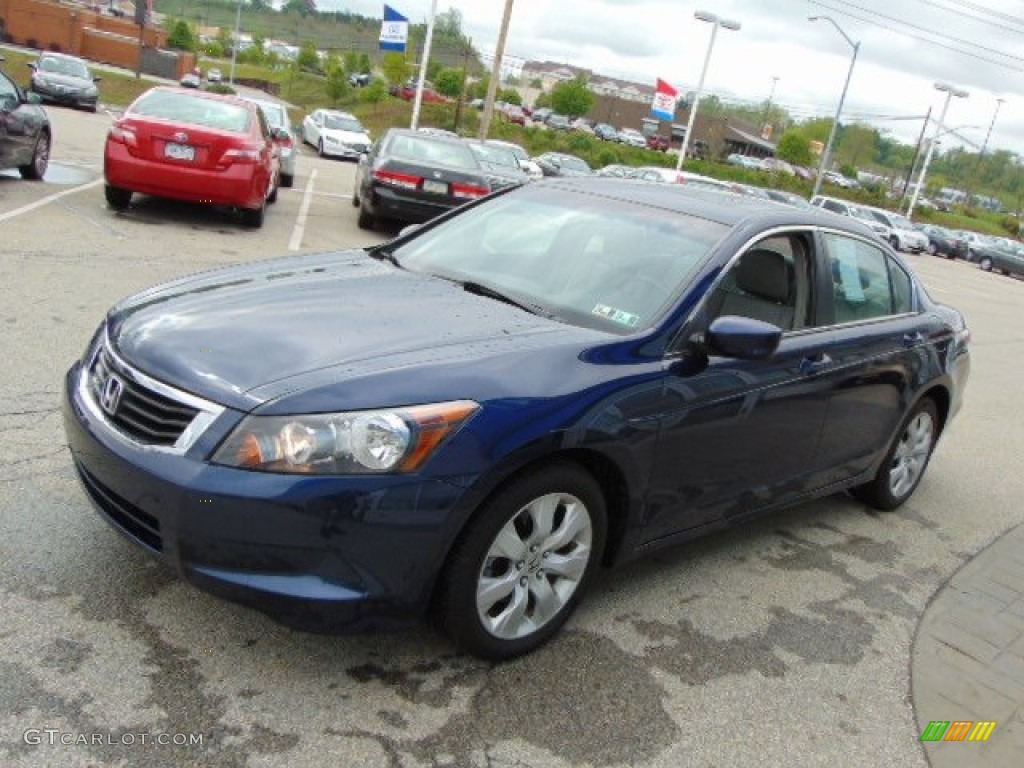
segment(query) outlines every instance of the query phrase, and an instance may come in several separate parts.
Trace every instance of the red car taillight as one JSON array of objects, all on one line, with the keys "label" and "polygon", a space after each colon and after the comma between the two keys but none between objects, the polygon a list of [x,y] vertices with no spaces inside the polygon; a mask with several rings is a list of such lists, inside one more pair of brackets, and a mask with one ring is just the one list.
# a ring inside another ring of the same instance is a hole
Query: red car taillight
[{"label": "red car taillight", "polygon": [[260,149],[252,147],[237,147],[226,150],[222,156],[222,162],[226,164],[233,163],[257,163],[260,159]]},{"label": "red car taillight", "polygon": [[475,199],[487,195],[490,191],[488,188],[470,184],[451,183],[451,193],[453,197],[465,199]]},{"label": "red car taillight", "polygon": [[275,143],[279,146],[285,148],[293,148],[293,142],[291,137],[283,137],[275,139]]},{"label": "red car taillight", "polygon": [[418,189],[423,180],[420,176],[392,171],[384,170],[375,170],[372,175],[375,180],[388,185],[400,188],[413,190]]},{"label": "red car taillight", "polygon": [[114,123],[108,131],[108,139],[113,142],[127,145],[133,147],[137,146],[137,137],[135,131],[131,126],[122,125]]}]

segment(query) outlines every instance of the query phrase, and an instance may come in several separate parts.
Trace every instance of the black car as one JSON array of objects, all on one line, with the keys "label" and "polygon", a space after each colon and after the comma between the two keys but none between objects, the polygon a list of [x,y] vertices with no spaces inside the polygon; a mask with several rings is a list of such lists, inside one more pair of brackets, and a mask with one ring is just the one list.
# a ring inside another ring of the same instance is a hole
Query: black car
[{"label": "black car", "polygon": [[529,176],[522,168],[515,154],[507,148],[497,145],[476,140],[472,140],[467,142],[487,176],[491,190],[497,190],[526,183],[530,180]]},{"label": "black car", "polygon": [[928,238],[927,252],[932,255],[944,256],[949,259],[968,258],[969,249],[967,240],[963,237],[952,231],[936,225],[925,225],[920,229]]},{"label": "black car", "polygon": [[546,152],[532,159],[540,168],[545,176],[590,176],[594,174],[587,162],[573,155],[555,152]]},{"label": "black car", "polygon": [[594,135],[601,139],[608,141],[617,141],[618,133],[614,127],[606,123],[599,123],[594,126]]},{"label": "black car", "polygon": [[960,408],[970,369],[969,331],[959,311],[933,301],[905,262],[855,220],[707,190],[610,178],[548,179],[501,191],[376,247],[238,265],[150,289],[113,307],[66,376],[63,409],[67,443],[84,492],[111,526],[200,588],[259,609],[289,624],[325,631],[432,616],[459,647],[498,660],[528,652],[548,640],[570,616],[598,570],[814,497],[847,491],[876,509],[891,510],[908,501],[921,481],[936,443]]},{"label": "black car", "polygon": [[28,65],[32,70],[30,90],[38,95],[46,102],[97,111],[99,100],[99,94],[96,84],[102,78],[93,76],[85,62],[78,57],[57,53],[48,52],[40,54],[36,61]]},{"label": "black car", "polygon": [[392,128],[361,157],[357,166],[352,204],[359,208],[358,227],[365,229],[375,229],[380,218],[405,222],[420,223],[461,204],[485,196],[491,192],[491,185],[487,174],[466,142],[462,139],[425,131]]},{"label": "black car", "polygon": [[49,119],[44,109],[40,105],[39,95],[25,92],[12,80],[0,70],[0,169],[16,168],[24,179],[38,180],[43,177],[48,167],[52,138],[52,131]]},{"label": "black car", "polygon": [[979,257],[978,264],[981,269],[987,271],[997,271],[1005,275],[1013,275],[1024,276],[1024,244],[999,243]]}]

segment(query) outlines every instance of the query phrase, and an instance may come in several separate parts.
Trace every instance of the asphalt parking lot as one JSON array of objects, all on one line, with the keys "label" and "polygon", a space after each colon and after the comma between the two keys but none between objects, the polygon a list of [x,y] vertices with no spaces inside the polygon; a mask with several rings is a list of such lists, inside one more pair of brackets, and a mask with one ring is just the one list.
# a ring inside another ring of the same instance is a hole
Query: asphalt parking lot
[{"label": "asphalt parking lot", "polygon": [[428,627],[393,634],[329,637],[300,634],[184,585],[112,531],[91,508],[77,485],[63,439],[58,403],[62,374],[81,353],[105,310],[118,298],[165,279],[243,261],[361,246],[383,238],[357,230],[350,202],[354,165],[303,153],[294,189],[283,190],[261,230],[247,230],[227,212],[145,199],[120,215],[102,202],[102,142],[110,117],[49,109],[56,130],[52,173],[45,183],[29,183],[0,172],[0,319],[3,359],[0,398],[0,766],[546,766],[926,766],[912,707],[908,660],[916,625],[930,597],[969,556],[1024,518],[1020,501],[1024,422],[1017,395],[1024,370],[1023,281],[981,272],[976,266],[924,256],[908,256],[935,296],[964,310],[973,331],[973,371],[964,409],[948,430],[916,495],[898,512],[878,515],[845,495],[825,499],[604,575],[560,638],[529,657],[496,667],[458,654]]}]

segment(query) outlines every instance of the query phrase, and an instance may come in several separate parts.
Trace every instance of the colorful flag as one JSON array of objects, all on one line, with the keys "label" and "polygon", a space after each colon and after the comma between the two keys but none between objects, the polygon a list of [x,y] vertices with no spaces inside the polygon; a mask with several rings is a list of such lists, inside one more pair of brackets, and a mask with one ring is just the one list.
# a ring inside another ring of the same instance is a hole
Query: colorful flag
[{"label": "colorful flag", "polygon": [[652,106],[652,115],[661,120],[670,121],[674,119],[676,104],[678,94],[678,90],[663,80],[658,78],[656,82],[656,91]]},{"label": "colorful flag", "polygon": [[380,50],[405,52],[408,35],[408,19],[389,6],[384,5],[384,16],[379,40]]}]

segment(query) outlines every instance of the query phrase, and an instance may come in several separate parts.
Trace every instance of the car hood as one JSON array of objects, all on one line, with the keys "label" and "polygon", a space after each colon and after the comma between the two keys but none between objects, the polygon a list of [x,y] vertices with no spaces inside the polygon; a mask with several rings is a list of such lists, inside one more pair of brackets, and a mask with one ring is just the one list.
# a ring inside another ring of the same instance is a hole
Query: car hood
[{"label": "car hood", "polygon": [[445,366],[444,385],[450,387],[463,376],[480,378],[469,369],[482,358],[519,355],[524,350],[605,338],[604,334],[555,322],[494,299],[469,293],[450,281],[406,271],[367,256],[362,250],[291,258],[219,270],[150,289],[115,306],[108,316],[108,337],[121,358],[154,378],[218,403],[246,411],[281,397],[358,380],[378,383],[354,388],[345,397],[346,408],[390,406],[382,376],[398,374],[407,403],[411,371],[419,368]]},{"label": "car hood", "polygon": [[33,75],[34,79],[40,80],[53,85],[61,85],[69,88],[82,89],[86,89],[94,85],[93,80],[52,72],[38,72]]},{"label": "car hood", "polygon": [[370,144],[371,140],[366,133],[349,131],[339,129],[321,128],[321,136],[332,138],[343,143],[361,143]]}]

